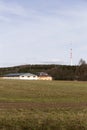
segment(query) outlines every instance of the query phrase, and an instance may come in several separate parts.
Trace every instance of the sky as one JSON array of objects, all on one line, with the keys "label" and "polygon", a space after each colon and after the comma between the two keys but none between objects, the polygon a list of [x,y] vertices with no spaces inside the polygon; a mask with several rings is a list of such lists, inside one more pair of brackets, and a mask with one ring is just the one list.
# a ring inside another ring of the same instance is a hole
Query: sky
[{"label": "sky", "polygon": [[77,65],[79,62],[81,58],[86,61],[87,61],[87,0],[0,0],[0,67],[4,67],[28,64],[61,64],[70,65],[70,50],[72,47],[72,61],[73,65]]}]

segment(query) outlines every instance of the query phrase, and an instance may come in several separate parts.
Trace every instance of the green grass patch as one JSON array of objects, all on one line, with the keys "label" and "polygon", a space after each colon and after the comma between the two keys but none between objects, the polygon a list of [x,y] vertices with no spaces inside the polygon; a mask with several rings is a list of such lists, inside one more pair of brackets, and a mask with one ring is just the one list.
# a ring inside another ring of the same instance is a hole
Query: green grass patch
[{"label": "green grass patch", "polygon": [[71,102],[69,103],[77,102],[75,103],[82,102],[86,102],[87,96],[87,82],[72,82],[56,81],[28,81],[12,80],[0,80],[0,101],[11,101],[16,102],[14,101],[23,102],[21,101],[30,102],[62,102]]}]

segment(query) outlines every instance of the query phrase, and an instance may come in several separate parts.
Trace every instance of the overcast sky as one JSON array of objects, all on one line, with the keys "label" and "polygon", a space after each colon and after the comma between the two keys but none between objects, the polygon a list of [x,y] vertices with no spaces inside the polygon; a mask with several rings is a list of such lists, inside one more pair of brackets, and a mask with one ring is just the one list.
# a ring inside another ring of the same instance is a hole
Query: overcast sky
[{"label": "overcast sky", "polygon": [[0,0],[0,67],[12,66],[17,65],[26,64],[53,63],[66,64],[70,64],[70,49],[72,46],[73,52],[73,65],[79,64],[78,63],[81,58],[82,58],[87,61],[87,0]]}]

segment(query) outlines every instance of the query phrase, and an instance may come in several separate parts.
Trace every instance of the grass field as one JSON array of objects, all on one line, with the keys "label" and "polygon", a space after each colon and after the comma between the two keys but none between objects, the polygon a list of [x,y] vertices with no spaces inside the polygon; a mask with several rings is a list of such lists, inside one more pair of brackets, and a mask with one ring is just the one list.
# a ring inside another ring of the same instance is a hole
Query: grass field
[{"label": "grass field", "polygon": [[67,81],[32,81],[12,80],[0,80],[0,130],[87,130],[87,82]]}]

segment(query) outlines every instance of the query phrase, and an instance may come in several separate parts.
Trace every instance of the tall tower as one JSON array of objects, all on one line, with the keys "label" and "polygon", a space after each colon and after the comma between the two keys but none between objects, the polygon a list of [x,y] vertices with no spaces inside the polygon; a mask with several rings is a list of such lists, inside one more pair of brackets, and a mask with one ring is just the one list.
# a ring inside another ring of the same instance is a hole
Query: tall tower
[{"label": "tall tower", "polygon": [[70,64],[72,67],[72,47],[70,50]]}]

